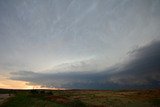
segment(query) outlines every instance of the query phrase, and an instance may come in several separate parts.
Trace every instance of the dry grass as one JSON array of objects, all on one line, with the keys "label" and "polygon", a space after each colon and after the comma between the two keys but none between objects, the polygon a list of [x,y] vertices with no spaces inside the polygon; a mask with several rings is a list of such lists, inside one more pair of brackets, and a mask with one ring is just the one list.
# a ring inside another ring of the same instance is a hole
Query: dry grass
[{"label": "dry grass", "polygon": [[[35,104],[40,106],[41,107],[47,107],[44,105],[58,105],[53,107],[55,107],[59,106],[64,107],[86,107],[84,106],[91,107],[160,107],[160,89],[157,89],[153,90],[119,90],[115,91],[101,90],[57,90],[51,91],[53,90],[44,90],[20,91],[16,91],[15,96],[16,97],[8,102],[9,104],[13,104],[17,105],[14,107],[18,107],[22,106],[27,107],[31,107],[26,105],[29,104],[29,103],[34,106]],[[23,103],[19,102],[21,99]],[[7,107],[11,107],[9,106],[4,106]],[[7,93],[6,97],[8,95]],[[25,106],[23,105],[24,103],[25,105]]]}]

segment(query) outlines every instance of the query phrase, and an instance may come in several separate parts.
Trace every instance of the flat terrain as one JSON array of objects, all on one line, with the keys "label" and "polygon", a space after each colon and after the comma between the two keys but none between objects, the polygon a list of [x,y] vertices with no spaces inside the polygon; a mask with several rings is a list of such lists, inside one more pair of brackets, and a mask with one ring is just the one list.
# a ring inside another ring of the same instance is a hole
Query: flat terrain
[{"label": "flat terrain", "polygon": [[117,90],[113,91],[109,90],[0,90],[0,93],[4,95],[11,94],[15,95],[14,96],[9,98],[7,96],[7,101],[5,101],[2,105],[1,103],[1,107],[160,107],[160,89],[153,89],[151,90]]}]

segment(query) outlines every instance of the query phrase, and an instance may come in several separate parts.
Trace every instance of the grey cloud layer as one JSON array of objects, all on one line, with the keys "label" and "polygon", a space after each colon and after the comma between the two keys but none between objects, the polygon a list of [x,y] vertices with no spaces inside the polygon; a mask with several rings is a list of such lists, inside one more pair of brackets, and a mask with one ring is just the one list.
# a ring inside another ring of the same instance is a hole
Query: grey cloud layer
[{"label": "grey cloud layer", "polygon": [[88,59],[92,55],[102,59],[103,56],[108,56],[102,60],[107,61],[106,63],[111,65],[116,63],[128,50],[136,45],[143,45],[151,41],[150,40],[159,38],[160,30],[160,11],[160,0],[33,0],[0,0],[0,68],[0,72],[18,71],[22,69],[29,70],[33,70],[40,71],[45,69],[49,69],[54,66],[61,63],[70,62],[71,59],[74,60]]},{"label": "grey cloud layer", "polygon": [[45,74],[41,73],[35,73],[31,71],[21,71],[12,73],[11,79],[16,80],[26,81],[30,83],[31,84],[38,84],[44,86],[51,87],[72,88],[91,88],[98,89],[129,88],[151,88],[160,87],[160,41],[154,41],[149,44],[143,47],[138,48],[134,50],[129,53],[129,59],[127,59],[127,61],[122,62],[120,65],[111,67],[111,69],[108,69],[104,71],[98,72],[75,72],[55,73],[49,73]]}]

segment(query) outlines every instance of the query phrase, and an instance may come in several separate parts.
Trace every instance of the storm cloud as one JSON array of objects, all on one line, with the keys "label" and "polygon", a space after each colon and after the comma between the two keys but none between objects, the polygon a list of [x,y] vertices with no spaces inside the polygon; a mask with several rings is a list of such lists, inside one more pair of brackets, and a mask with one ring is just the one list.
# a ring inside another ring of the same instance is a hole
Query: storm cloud
[{"label": "storm cloud", "polygon": [[29,88],[35,85],[41,85],[42,87],[75,88],[83,88],[87,89],[91,88],[96,89],[121,88],[150,88],[159,87],[159,69],[160,33],[160,0],[33,0],[0,0],[0,78],[0,87],[9,88],[13,88],[12,86],[19,88],[23,88],[14,83],[18,80],[22,83],[28,83],[28,85],[24,85],[24,88],[28,87]]},{"label": "storm cloud", "polygon": [[26,71],[12,72],[11,75],[10,79],[15,80],[27,81],[30,84],[36,84],[47,87],[65,88],[72,89],[70,88],[87,89],[105,89],[126,88],[153,88],[160,87],[160,41],[156,40],[158,41],[153,41],[150,43],[142,47],[139,47],[135,49],[128,52],[127,55],[128,55],[127,59],[120,63],[110,67],[110,69],[102,70],[104,71],[94,72],[79,72],[73,71],[69,72],[53,73],[39,73],[30,71]]}]

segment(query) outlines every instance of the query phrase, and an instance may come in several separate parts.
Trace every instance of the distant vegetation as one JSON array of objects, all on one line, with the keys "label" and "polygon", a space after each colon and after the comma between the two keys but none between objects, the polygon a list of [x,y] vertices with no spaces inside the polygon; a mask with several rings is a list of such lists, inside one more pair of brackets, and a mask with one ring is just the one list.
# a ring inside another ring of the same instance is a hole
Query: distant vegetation
[{"label": "distant vegetation", "polygon": [[0,107],[93,107],[91,106],[98,107],[160,107],[160,92],[159,88],[154,90],[119,90],[115,91],[99,90],[0,90],[0,94],[8,93],[13,95],[15,96],[8,99],[8,100],[3,103]]}]

